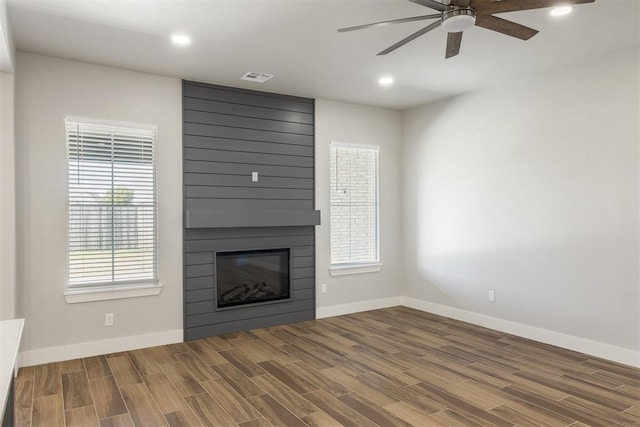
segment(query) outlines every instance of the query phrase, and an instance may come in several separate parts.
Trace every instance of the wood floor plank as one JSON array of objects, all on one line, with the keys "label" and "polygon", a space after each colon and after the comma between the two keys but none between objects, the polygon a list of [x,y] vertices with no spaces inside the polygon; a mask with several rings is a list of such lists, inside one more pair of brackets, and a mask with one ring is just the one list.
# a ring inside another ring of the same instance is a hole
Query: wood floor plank
[{"label": "wood floor plank", "polygon": [[326,369],[320,372],[320,374],[336,382],[340,382],[341,383],[350,390],[364,396],[371,401],[382,407],[400,401],[396,398],[394,398],[385,393],[384,390],[379,390],[360,381],[356,378],[357,373],[350,372],[346,369],[342,367],[335,367],[337,368]]},{"label": "wood floor plank", "polygon": [[180,343],[176,343],[165,346],[172,354],[177,354],[189,352],[191,351],[189,347],[186,343],[182,342]]},{"label": "wood floor plank", "polygon": [[219,336],[214,336],[216,337],[209,337],[204,339],[207,344],[212,347],[215,351],[219,352],[221,351],[230,350],[233,348],[229,342],[228,342],[224,339]]},{"label": "wood floor plank", "polygon": [[622,426],[639,425],[640,423],[640,419],[634,415],[619,411],[613,410],[607,406],[591,401],[574,396],[572,396],[560,402],[567,408],[590,415],[590,419],[597,419],[602,420],[603,423],[608,423]]},{"label": "wood floor plank", "polygon": [[471,404],[484,410],[488,410],[495,407],[507,403],[508,399],[504,397],[502,392],[488,386],[476,382],[472,380],[467,380],[469,381],[449,385],[442,388],[451,394],[461,399],[466,402]]},{"label": "wood floor plank", "polygon": [[53,395],[49,395],[34,399],[33,406],[32,421],[32,425],[36,426],[59,427],[63,427],[64,425],[63,403],[61,394],[57,394]]},{"label": "wood floor plank", "polygon": [[496,407],[489,410],[494,414],[519,426],[528,426],[551,427],[558,425],[559,424],[550,423],[541,421],[539,418],[535,418],[525,414],[517,410],[504,405],[500,405]]},{"label": "wood floor plank", "polygon": [[451,427],[482,427],[484,424],[479,423],[464,416],[450,409],[447,409],[431,415],[431,417],[444,424]]},{"label": "wood floor plank", "polygon": [[265,392],[234,366],[230,363],[226,363],[224,364],[216,365],[212,367],[215,371],[241,395],[245,398],[262,394]]},{"label": "wood floor plank", "polygon": [[411,425],[418,426],[435,426],[433,427],[445,426],[446,424],[440,422],[426,413],[405,402],[395,402],[395,403],[384,406],[384,409]]},{"label": "wood floor plank", "polygon": [[202,382],[214,379],[219,378],[218,374],[193,352],[187,352],[174,355],[177,361],[182,364],[197,381]]},{"label": "wood floor plank", "polygon": [[85,371],[81,371],[77,372],[62,373],[62,384],[64,405],[64,409],[67,410],[92,405],[93,403],[87,377]]},{"label": "wood floor plank", "polygon": [[126,353],[125,354],[107,358],[108,363],[119,387],[135,384],[140,384],[142,380],[130,359]]},{"label": "wood floor plank", "polygon": [[408,387],[415,389],[421,389],[430,394],[432,398],[436,400],[462,416],[480,424],[509,427],[513,424],[501,418],[479,408],[449,393],[425,383],[421,383],[417,385]]},{"label": "wood floor plank", "polygon": [[339,382],[334,381],[327,377],[322,375],[316,370],[301,361],[291,364],[286,367],[291,373],[302,379],[307,384],[311,384],[311,389],[323,389],[328,392],[337,397],[349,393],[349,389]]},{"label": "wood floor plank", "polygon": [[155,360],[160,366],[167,363],[172,363],[176,362],[175,358],[173,357],[173,353],[169,350],[167,346],[158,346],[154,347],[148,348],[149,353]]},{"label": "wood floor plank", "polygon": [[376,426],[374,422],[367,418],[330,394],[322,390],[317,390],[306,394],[303,396],[328,415],[343,425]]},{"label": "wood floor plank", "polygon": [[229,415],[207,392],[186,397],[185,398],[190,407],[199,418],[204,425],[209,426],[222,426],[224,427],[237,425]]},{"label": "wood floor plank", "polygon": [[525,389],[513,385],[500,389],[503,391],[529,403],[533,404],[557,413],[571,419],[596,426],[603,426],[607,425],[593,419],[582,412],[569,409],[563,404],[540,396]]},{"label": "wood floor plank", "polygon": [[189,341],[187,344],[191,349],[203,362],[209,366],[223,363],[227,363],[227,360],[225,359],[216,351],[203,340]]},{"label": "wood floor plank", "polygon": [[91,379],[106,376],[111,376],[112,373],[107,363],[105,356],[96,356],[92,357],[84,358],[83,361],[88,378]]},{"label": "wood floor plank", "polygon": [[178,362],[174,362],[172,363],[166,363],[161,366],[162,370],[173,385],[183,397],[190,396],[196,394],[202,393],[205,391],[199,383],[183,365]]},{"label": "wood floor plank", "polygon": [[126,413],[127,409],[121,396],[120,392],[113,376],[104,376],[95,378],[89,380],[89,383],[95,407],[97,414],[100,419],[107,418]]},{"label": "wood floor plank", "polygon": [[164,418],[157,407],[150,393],[144,384],[131,384],[120,388],[124,400],[129,410],[129,413],[135,425],[140,426],[158,427],[167,425]]},{"label": "wood floor plank", "polygon": [[140,349],[128,352],[128,356],[129,356],[134,366],[139,374],[143,376],[156,374],[161,372],[160,366],[153,356],[149,349]]},{"label": "wood floor plank", "polygon": [[166,414],[165,413],[165,417],[170,427],[203,427],[204,425],[191,409],[187,408],[182,410]]},{"label": "wood floor plank", "polygon": [[19,380],[16,379],[14,383],[14,410],[16,423],[26,422],[30,422],[33,402],[33,379],[25,379],[23,378]]},{"label": "wood floor plank", "polygon": [[60,372],[64,374],[65,373],[84,371],[83,359],[73,359],[75,360],[64,361],[59,363],[60,367]]},{"label": "wood floor plank", "polygon": [[263,416],[267,420],[272,424],[276,426],[298,427],[303,427],[306,425],[302,421],[268,394],[261,395],[248,398],[248,400]]},{"label": "wood floor plank", "polygon": [[625,396],[620,394],[616,395],[615,392],[584,384],[580,386],[575,386],[565,379],[564,382],[562,377],[558,377],[554,379],[548,379],[525,371],[513,374],[518,376],[568,394],[572,396],[576,396],[586,400],[601,404],[617,411],[624,411],[635,404],[635,399],[630,399]]},{"label": "wood floor plank", "polygon": [[265,374],[265,375],[253,378],[253,381],[264,390],[268,394],[284,406],[298,418],[302,418],[313,413],[318,411],[319,409],[301,395],[290,388],[269,374]]},{"label": "wood floor plank", "polygon": [[60,368],[59,364],[53,363],[36,366],[34,374],[34,399],[51,395],[62,394],[62,390],[60,374]]},{"label": "wood floor plank", "polygon": [[227,412],[236,423],[243,423],[260,417],[260,414],[256,411],[254,407],[249,404],[245,398],[241,395],[227,382],[221,378],[201,383],[205,389]]},{"label": "wood floor plank", "polygon": [[228,350],[218,353],[225,358],[228,362],[232,364],[248,377],[251,378],[260,375],[266,374],[266,372],[262,367],[248,359],[241,351],[235,350]]},{"label": "wood floor plank", "polygon": [[88,406],[78,407],[77,408],[68,410],[65,411],[65,423],[66,427],[95,427],[99,426],[99,422],[93,405]]},{"label": "wood floor plank", "polygon": [[447,405],[433,399],[428,395],[422,394],[421,392],[410,387],[401,387],[388,379],[374,372],[360,375],[356,378],[373,388],[384,390],[385,393],[398,401],[404,401],[413,406],[430,414],[443,410]]},{"label": "wood floor plank", "polygon": [[377,407],[373,402],[369,401],[356,393],[353,393],[341,396],[338,399],[348,406],[371,420],[375,423],[381,426],[408,426],[409,424],[405,421],[386,411],[385,409]]},{"label": "wood floor plank", "polygon": [[306,424],[311,427],[339,427],[344,426],[336,420],[331,417],[323,411],[319,411],[312,414],[306,416],[301,419]]},{"label": "wood floor plank", "polygon": [[129,414],[127,413],[119,415],[103,419],[100,420],[100,427],[136,427],[133,422]]},{"label": "wood floor plank", "polygon": [[153,397],[160,410],[164,414],[177,412],[187,407],[186,403],[183,399],[179,398],[179,393],[163,372],[159,372],[151,375],[146,375],[142,377],[144,383]]},{"label": "wood floor plank", "polygon": [[16,379],[15,378],[16,382],[24,380],[29,380],[33,381],[36,368],[36,366],[26,366],[28,367],[23,367],[19,368],[18,373],[18,375]]},{"label": "wood floor plank", "polygon": [[300,394],[303,394],[317,389],[318,387],[297,374],[291,370],[290,365],[286,367],[274,361],[272,362],[263,362],[259,364],[262,368],[274,377],[293,390]]},{"label": "wood floor plank", "polygon": [[244,422],[240,424],[239,423],[239,427],[273,427],[273,425],[264,418],[262,417],[260,418]]}]

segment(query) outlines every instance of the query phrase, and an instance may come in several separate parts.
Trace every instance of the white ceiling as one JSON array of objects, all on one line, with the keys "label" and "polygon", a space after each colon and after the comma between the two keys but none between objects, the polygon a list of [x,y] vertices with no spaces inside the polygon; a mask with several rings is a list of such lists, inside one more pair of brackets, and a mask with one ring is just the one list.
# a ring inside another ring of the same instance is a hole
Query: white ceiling
[{"label": "white ceiling", "polygon": [[[594,3],[576,6],[573,14],[558,19],[550,17],[546,9],[499,15],[539,30],[539,34],[525,42],[477,27],[465,31],[460,56],[444,60],[446,33],[437,29],[386,56],[375,56],[378,52],[427,24],[423,21],[339,34],[337,28],[435,12],[405,0],[8,0],[10,27],[18,50],[204,82],[399,109],[524,77],[528,74],[550,71],[567,64],[598,57],[617,50],[640,47],[640,0],[598,0]],[[275,78],[263,84],[242,81],[238,78],[249,70],[273,74]],[[189,48],[175,48],[169,41],[170,34],[180,30],[191,35],[193,42]],[[393,87],[383,88],[376,84],[381,74],[392,74],[397,82]]]}]

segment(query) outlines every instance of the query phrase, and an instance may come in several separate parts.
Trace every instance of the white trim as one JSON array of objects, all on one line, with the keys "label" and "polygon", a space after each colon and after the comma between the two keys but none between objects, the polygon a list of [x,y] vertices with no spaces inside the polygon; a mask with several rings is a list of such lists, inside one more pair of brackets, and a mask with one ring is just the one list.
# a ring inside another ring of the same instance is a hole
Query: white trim
[{"label": "white trim", "polygon": [[5,411],[7,404],[8,397],[11,393],[11,388],[12,378],[17,377],[17,360],[25,319],[0,320],[0,420],[4,419]]},{"label": "white trim", "polygon": [[402,297],[393,297],[356,302],[325,307],[316,307],[316,317],[317,319],[342,315],[384,308],[387,308],[401,305]]},{"label": "white trim", "polygon": [[114,286],[110,287],[68,289],[64,294],[66,302],[71,304],[76,303],[130,298],[159,295],[162,291],[163,285],[159,283],[155,284],[149,285]]},{"label": "white trim", "polygon": [[183,341],[183,329],[175,329],[156,333],[124,337],[111,339],[80,343],[21,352],[19,358],[19,366],[21,367],[37,365],[100,355],[143,348],[169,344],[178,343]]},{"label": "white trim", "polygon": [[330,141],[330,148],[334,147],[341,148],[352,148],[368,150],[380,152],[380,148],[378,145],[353,143],[343,142],[332,141],[331,143]]},{"label": "white trim", "polygon": [[532,326],[465,310],[407,297],[402,297],[401,305],[427,312],[474,324],[525,338],[552,345],[636,367],[640,367],[640,352],[558,332]]},{"label": "white trim", "polygon": [[333,265],[329,267],[329,271],[331,276],[337,276],[368,273],[377,272],[382,271],[383,263],[368,263],[366,264],[361,264],[339,265]]},{"label": "white trim", "polygon": [[108,120],[74,116],[65,116],[65,122],[81,123],[86,124],[92,125],[107,126],[117,128],[137,129],[155,131],[157,132],[158,128],[155,124],[140,123]]}]

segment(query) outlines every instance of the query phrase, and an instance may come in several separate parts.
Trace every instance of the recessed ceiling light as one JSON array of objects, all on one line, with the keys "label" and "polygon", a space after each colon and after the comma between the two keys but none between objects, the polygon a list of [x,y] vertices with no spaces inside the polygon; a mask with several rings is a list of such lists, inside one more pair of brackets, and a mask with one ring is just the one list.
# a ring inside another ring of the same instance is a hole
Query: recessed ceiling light
[{"label": "recessed ceiling light", "polygon": [[553,16],[563,16],[568,14],[572,12],[573,8],[570,6],[561,6],[554,8],[550,11],[550,15]]},{"label": "recessed ceiling light", "polygon": [[380,77],[378,80],[379,85],[384,86],[389,86],[393,84],[394,82],[394,81],[393,77],[389,76],[383,76],[384,77]]},{"label": "recessed ceiling light", "polygon": [[184,34],[173,34],[171,38],[172,43],[178,46],[187,46],[191,44],[191,39],[188,35]]}]

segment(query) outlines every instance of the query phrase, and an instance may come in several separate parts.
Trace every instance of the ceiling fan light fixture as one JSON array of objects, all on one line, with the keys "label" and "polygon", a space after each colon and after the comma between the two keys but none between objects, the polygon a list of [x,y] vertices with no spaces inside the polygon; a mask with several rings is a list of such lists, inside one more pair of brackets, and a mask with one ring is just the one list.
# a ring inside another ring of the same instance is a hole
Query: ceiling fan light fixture
[{"label": "ceiling fan light fixture", "polygon": [[441,25],[443,30],[450,33],[454,33],[461,32],[475,25],[475,18],[476,20],[475,12],[469,8],[464,9],[454,9],[444,12]]},{"label": "ceiling fan light fixture", "polygon": [[564,6],[559,6],[554,8],[550,11],[550,15],[556,17],[563,16],[568,14],[572,12],[573,8],[574,7],[566,5]]}]

